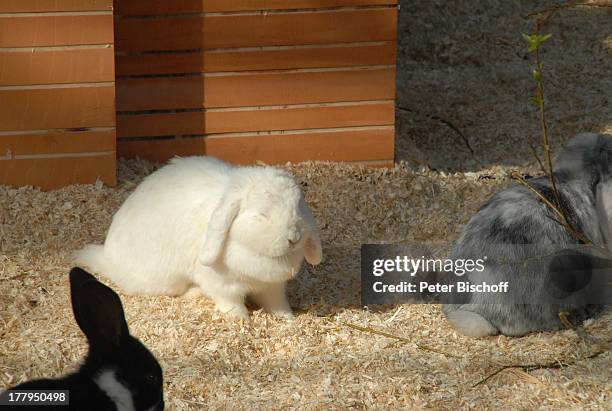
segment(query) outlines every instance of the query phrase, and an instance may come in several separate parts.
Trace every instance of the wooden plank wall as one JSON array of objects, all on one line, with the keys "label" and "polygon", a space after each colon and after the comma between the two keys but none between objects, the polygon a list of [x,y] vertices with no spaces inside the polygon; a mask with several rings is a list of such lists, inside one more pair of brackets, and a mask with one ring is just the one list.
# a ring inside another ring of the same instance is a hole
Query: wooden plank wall
[{"label": "wooden plank wall", "polygon": [[283,163],[287,161],[322,160],[391,164],[394,157],[394,112],[397,0],[115,0],[116,76],[118,154],[127,157],[139,156],[163,162],[174,155],[209,154],[237,163],[252,163],[259,160],[269,163]]},{"label": "wooden plank wall", "polygon": [[108,185],[116,184],[116,151],[114,61],[112,0],[1,0],[0,5],[0,184],[38,186],[44,189],[51,189],[74,183],[93,183],[99,178]]}]

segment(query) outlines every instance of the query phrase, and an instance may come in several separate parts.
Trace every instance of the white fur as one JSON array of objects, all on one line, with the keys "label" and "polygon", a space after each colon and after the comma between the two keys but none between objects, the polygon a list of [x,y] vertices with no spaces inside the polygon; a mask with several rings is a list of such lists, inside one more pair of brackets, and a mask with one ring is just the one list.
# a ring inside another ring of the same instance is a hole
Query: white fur
[{"label": "white fur", "polygon": [[451,311],[447,313],[447,318],[454,328],[465,335],[478,338],[498,334],[499,332],[489,321],[477,313],[460,309],[459,311]]},{"label": "white fur", "polygon": [[116,377],[116,371],[113,369],[104,369],[94,379],[94,381],[98,386],[115,404],[118,411],[135,411],[132,395],[128,388],[119,382]]},{"label": "white fur", "polygon": [[288,316],[292,315],[284,291],[285,282],[297,274],[305,257],[311,264],[318,264],[322,257],[320,238],[311,212],[299,188],[287,172],[271,167],[235,167],[212,157],[174,158],[169,164],[147,177],[128,198],[115,215],[103,246],[89,245],[75,254],[76,262],[108,277],[129,293],[180,295],[195,287],[214,300],[218,310],[240,317],[249,318],[244,302],[246,295],[251,296],[266,310]]},{"label": "white fur", "polygon": [[602,230],[604,238],[609,249],[612,250],[612,182],[605,183],[600,183],[597,188],[596,199],[596,205],[599,218],[601,222]]}]

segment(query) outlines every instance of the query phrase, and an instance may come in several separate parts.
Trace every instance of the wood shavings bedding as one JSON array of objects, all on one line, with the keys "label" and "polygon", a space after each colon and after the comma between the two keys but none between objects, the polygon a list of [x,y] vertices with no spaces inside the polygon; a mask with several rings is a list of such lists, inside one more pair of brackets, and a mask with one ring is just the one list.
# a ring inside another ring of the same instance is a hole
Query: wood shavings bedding
[{"label": "wood shavings bedding", "polygon": [[[251,324],[228,321],[213,310],[213,304],[205,298],[184,298],[129,296],[121,293],[131,331],[153,351],[163,366],[168,409],[333,409],[496,408],[605,409],[610,407],[610,353],[556,370],[502,372],[478,387],[471,387],[497,369],[497,363],[543,363],[558,360],[570,362],[588,355],[594,348],[569,331],[535,334],[522,338],[498,337],[476,340],[457,335],[447,324],[437,305],[404,305],[363,309],[359,304],[359,245],[365,242],[419,241],[450,242],[484,199],[510,182],[503,167],[482,171],[494,179],[478,179],[478,175],[411,170],[403,166],[392,170],[358,168],[341,164],[307,163],[287,166],[301,184],[320,225],[327,259],[319,267],[309,267],[289,285],[288,296],[298,315],[292,323],[255,310]],[[120,184],[116,189],[93,185],[73,186],[47,193],[30,188],[0,188],[0,225],[2,232],[0,267],[0,387],[4,388],[30,378],[59,375],[74,369],[84,354],[87,346],[73,319],[69,301],[67,274],[70,267],[70,253],[88,242],[102,242],[114,212],[143,177],[155,169],[155,164],[133,160],[120,162]],[[603,337],[611,335],[612,317],[609,312],[589,325],[589,332]],[[351,329],[345,323],[367,326],[410,339],[415,345]],[[463,358],[452,358],[416,348],[417,342]]]}]

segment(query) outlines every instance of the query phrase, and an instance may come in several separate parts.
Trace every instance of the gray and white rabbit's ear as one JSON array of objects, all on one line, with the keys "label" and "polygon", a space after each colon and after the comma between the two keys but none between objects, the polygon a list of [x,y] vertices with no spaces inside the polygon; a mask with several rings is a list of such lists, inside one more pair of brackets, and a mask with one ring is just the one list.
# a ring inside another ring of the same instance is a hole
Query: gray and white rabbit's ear
[{"label": "gray and white rabbit's ear", "polygon": [[588,164],[584,163],[594,160],[595,150],[599,140],[599,135],[595,133],[581,133],[568,140],[563,149],[559,154],[556,159],[554,167],[554,171],[564,171],[569,173],[575,177],[582,175],[586,170]]},{"label": "gray and white rabbit's ear", "polygon": [[323,257],[320,236],[313,214],[302,195],[299,206],[302,217],[308,228],[308,232],[304,250],[304,256],[308,263],[315,265],[321,263]]},{"label": "gray and white rabbit's ear", "polygon": [[211,265],[219,258],[224,247],[229,230],[240,209],[241,201],[238,199],[232,199],[227,195],[223,195],[215,207],[210,218],[202,247],[199,254],[199,260],[202,265]]},{"label": "gray and white rabbit's ear", "polygon": [[597,185],[596,200],[596,206],[602,230],[608,249],[612,250],[612,180],[600,183]]},{"label": "gray and white rabbit's ear", "polygon": [[71,297],[74,315],[77,323],[87,338],[91,346],[97,349],[106,349],[111,350],[120,346],[123,339],[129,336],[129,332],[120,298],[113,290],[98,281],[89,273],[75,266],[71,271],[70,275]]}]

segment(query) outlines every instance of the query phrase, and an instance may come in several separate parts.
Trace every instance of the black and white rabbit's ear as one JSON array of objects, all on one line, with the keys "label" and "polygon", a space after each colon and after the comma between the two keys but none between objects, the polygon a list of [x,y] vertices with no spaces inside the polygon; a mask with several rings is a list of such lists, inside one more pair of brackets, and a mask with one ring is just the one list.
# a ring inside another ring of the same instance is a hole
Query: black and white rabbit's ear
[{"label": "black and white rabbit's ear", "polygon": [[123,339],[129,336],[129,332],[120,298],[113,290],[98,281],[90,274],[80,268],[76,267],[71,270],[70,275],[71,297],[73,310],[76,321],[92,346],[111,349],[118,347]]},{"label": "black and white rabbit's ear", "polygon": [[597,187],[596,198],[596,206],[603,234],[608,248],[612,251],[612,180],[604,182],[600,182]]},{"label": "black and white rabbit's ear", "polygon": [[234,198],[230,195],[226,194],[221,197],[214,209],[210,218],[202,247],[199,254],[199,260],[202,265],[212,265],[220,256],[224,246],[228,233],[233,222],[240,210],[241,202],[238,198]]}]

